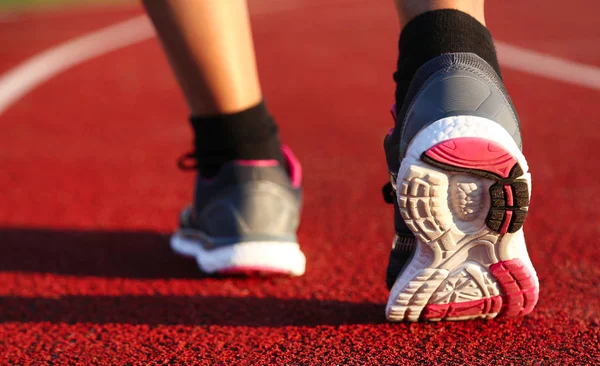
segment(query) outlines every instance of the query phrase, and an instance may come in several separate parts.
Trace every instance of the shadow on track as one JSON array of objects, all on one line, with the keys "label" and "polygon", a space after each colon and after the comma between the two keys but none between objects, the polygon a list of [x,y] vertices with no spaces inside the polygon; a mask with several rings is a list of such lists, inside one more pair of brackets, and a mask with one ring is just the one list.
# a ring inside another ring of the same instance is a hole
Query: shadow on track
[{"label": "shadow on track", "polygon": [[[250,297],[149,295],[95,296],[68,295],[54,298],[7,296],[0,297],[0,323],[11,322],[90,323],[94,324],[201,325],[217,325],[258,327],[338,325],[384,323],[383,304],[339,301],[324,301],[313,299],[287,299]],[[0,228],[0,271],[11,272],[48,273],[73,276],[93,276],[110,278],[161,279],[178,278],[196,280],[208,277],[198,270],[195,261],[177,256],[169,249],[169,234],[144,231],[124,231],[114,232],[13,228]]]},{"label": "shadow on track", "polygon": [[0,228],[0,270],[88,276],[136,278],[201,278],[206,276],[199,271],[194,260],[183,258],[174,254],[169,247],[169,234],[146,231],[89,231],[13,228]]},{"label": "shadow on track", "polygon": [[356,324],[371,324],[384,323],[383,304],[311,300],[244,297],[196,296],[64,296],[55,299],[45,298],[0,297],[0,323],[9,322],[42,322],[75,324],[80,323],[107,324],[184,325],[209,325],[263,327],[333,325]]}]

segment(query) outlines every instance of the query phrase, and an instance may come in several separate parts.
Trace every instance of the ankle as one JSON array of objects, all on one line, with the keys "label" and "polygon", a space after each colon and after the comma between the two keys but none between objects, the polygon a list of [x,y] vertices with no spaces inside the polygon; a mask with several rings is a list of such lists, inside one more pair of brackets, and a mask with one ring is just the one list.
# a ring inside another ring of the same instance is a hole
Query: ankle
[{"label": "ankle", "polygon": [[485,23],[484,0],[396,0],[396,7],[400,24],[402,28],[409,22],[416,17],[422,14],[430,11],[448,9],[452,9],[460,11],[469,15],[476,19],[485,26]]}]

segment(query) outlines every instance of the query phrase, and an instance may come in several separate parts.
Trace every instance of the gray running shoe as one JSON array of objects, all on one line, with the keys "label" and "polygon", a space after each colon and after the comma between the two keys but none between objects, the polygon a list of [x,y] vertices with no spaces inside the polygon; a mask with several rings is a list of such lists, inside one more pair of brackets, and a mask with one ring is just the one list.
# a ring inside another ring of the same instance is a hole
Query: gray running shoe
[{"label": "gray running shoe", "polygon": [[538,300],[539,285],[536,273],[528,256],[522,227],[528,210],[531,184],[527,163],[521,151],[521,141],[518,117],[498,75],[484,60],[472,53],[454,53],[440,56],[423,65],[412,80],[406,99],[396,118],[400,131],[389,132],[384,144],[391,180],[383,190],[387,202],[394,203],[396,232],[387,272],[390,293],[385,314],[390,321],[453,320],[525,315],[531,312]]},{"label": "gray running shoe", "polygon": [[224,165],[213,179],[207,180],[197,177],[194,203],[182,212],[180,220],[180,227],[171,239],[171,247],[176,253],[195,258],[201,270],[207,273],[234,274],[286,274],[296,276],[302,275],[305,270],[305,257],[297,242],[296,231],[298,226],[302,199],[301,178],[301,166],[289,148],[284,146],[282,150],[288,162],[287,170],[275,160],[238,160]]}]

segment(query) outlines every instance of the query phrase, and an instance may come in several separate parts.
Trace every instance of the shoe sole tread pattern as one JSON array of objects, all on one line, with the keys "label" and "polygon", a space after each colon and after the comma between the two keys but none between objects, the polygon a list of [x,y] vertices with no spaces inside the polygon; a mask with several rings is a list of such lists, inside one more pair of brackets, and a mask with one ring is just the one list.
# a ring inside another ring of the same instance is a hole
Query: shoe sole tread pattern
[{"label": "shoe sole tread pattern", "polygon": [[481,117],[469,116],[457,116],[442,119],[423,129],[413,140],[401,165],[396,184],[398,202],[403,219],[417,238],[418,244],[414,257],[392,287],[385,314],[392,321],[489,319],[499,316],[520,316],[531,312],[537,301],[539,284],[526,250],[522,227],[528,209],[531,183],[526,161],[510,134],[495,122]]}]

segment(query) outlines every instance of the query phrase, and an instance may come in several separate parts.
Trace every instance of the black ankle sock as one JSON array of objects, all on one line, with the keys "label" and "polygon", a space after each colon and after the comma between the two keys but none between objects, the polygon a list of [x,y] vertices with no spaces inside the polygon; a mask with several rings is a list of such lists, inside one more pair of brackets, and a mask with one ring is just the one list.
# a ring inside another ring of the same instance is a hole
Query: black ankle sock
[{"label": "black ankle sock", "polygon": [[394,74],[394,79],[396,83],[396,90],[395,95],[397,112],[401,108],[413,76],[420,67],[428,61],[445,53],[466,52],[473,53],[482,58],[493,67],[500,77],[500,70],[491,34],[485,26],[468,14],[453,9],[443,9],[424,13],[411,20],[404,28],[401,33],[399,43],[399,57],[397,65],[397,70]]},{"label": "black ankle sock", "polygon": [[213,116],[194,116],[190,117],[195,136],[194,142],[199,172],[204,177],[213,177],[224,163],[234,160],[269,160],[273,159],[279,161],[282,166],[286,166],[285,160],[282,153],[277,127],[272,117],[268,112],[264,102],[240,112]]}]

